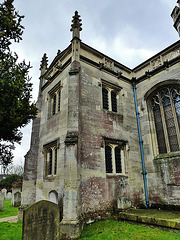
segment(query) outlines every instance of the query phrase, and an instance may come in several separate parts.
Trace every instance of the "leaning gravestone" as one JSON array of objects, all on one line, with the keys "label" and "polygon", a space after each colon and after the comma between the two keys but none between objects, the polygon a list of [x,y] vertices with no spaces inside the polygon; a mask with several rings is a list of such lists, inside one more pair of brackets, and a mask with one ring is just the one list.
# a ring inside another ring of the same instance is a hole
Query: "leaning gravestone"
[{"label": "leaning gravestone", "polygon": [[49,201],[43,200],[33,204],[27,208],[23,211],[23,234],[22,239],[25,240],[59,240],[59,224],[60,220],[59,213],[59,209],[58,205]]},{"label": "leaning gravestone", "polygon": [[0,211],[3,211],[4,209],[4,193],[0,192]]}]

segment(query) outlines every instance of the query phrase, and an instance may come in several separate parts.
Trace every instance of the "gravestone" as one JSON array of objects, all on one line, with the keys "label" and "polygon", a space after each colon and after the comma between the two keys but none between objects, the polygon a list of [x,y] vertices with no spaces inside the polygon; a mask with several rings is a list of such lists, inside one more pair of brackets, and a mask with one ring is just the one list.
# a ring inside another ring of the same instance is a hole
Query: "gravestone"
[{"label": "gravestone", "polygon": [[19,207],[21,204],[21,193],[20,192],[16,192],[14,195],[14,205],[12,206],[16,207]]},{"label": "gravestone", "polygon": [[9,191],[6,195],[6,200],[11,200],[12,198],[12,193],[10,192]]},{"label": "gravestone", "polygon": [[[21,190],[17,188],[18,189],[13,189],[12,191],[12,195],[11,204],[13,207],[17,207],[15,205],[15,198],[16,198],[21,195]],[[19,193],[19,194],[18,195],[18,193]]]},{"label": "gravestone", "polygon": [[7,191],[4,187],[1,191],[3,194],[4,192],[4,197],[6,198]]},{"label": "gravestone", "polygon": [[3,211],[4,209],[4,193],[0,192],[0,211]]},{"label": "gravestone", "polygon": [[30,206],[23,211],[23,235],[22,239],[25,240],[41,240],[39,239],[46,240],[59,240],[59,224],[60,220],[59,213],[59,209],[58,205],[49,201],[43,200],[40,201]]}]

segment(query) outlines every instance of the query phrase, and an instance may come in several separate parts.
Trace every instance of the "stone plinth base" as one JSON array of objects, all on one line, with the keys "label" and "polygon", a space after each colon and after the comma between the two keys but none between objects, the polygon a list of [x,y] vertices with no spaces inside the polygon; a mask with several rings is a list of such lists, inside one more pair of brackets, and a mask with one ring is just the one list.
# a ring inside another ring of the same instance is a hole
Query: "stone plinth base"
[{"label": "stone plinth base", "polygon": [[82,228],[82,224],[80,222],[74,221],[62,221],[60,224],[60,239],[66,240],[67,239],[76,239],[80,236]]}]

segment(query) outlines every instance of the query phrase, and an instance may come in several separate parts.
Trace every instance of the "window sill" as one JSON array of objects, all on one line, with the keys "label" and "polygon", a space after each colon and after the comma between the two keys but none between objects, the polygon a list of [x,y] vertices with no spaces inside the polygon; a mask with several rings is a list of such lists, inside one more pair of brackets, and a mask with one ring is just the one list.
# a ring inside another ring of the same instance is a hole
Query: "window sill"
[{"label": "window sill", "polygon": [[56,176],[57,175],[48,175],[44,178],[46,179],[44,180],[51,181],[55,180]]},{"label": "window sill", "polygon": [[166,159],[180,157],[180,151],[176,151],[178,152],[171,152],[163,154],[160,154],[154,157],[154,160],[162,159]]},{"label": "window sill", "polygon": [[106,176],[110,178],[113,177],[113,178],[116,177],[124,177],[128,178],[128,175],[123,173],[118,173],[120,174],[114,173],[106,173]]},{"label": "window sill", "polygon": [[115,115],[121,117],[123,117],[123,115],[117,112],[110,111],[108,110],[102,109],[104,113],[105,112],[107,114],[111,115]]}]

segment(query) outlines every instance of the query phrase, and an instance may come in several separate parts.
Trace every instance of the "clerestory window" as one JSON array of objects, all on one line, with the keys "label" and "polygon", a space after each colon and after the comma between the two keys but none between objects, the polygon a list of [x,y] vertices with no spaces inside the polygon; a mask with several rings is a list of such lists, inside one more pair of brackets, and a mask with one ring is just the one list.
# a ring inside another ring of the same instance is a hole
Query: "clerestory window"
[{"label": "clerestory window", "polygon": [[180,87],[178,86],[165,86],[167,87],[163,87],[157,91],[153,95],[150,99],[152,110],[155,130],[158,147],[159,154],[163,154],[163,153],[179,151],[180,149]]},{"label": "clerestory window", "polygon": [[113,174],[123,174],[125,173],[124,164],[124,157],[122,148],[116,144],[109,144],[105,146],[105,159],[106,169],[106,173]]}]

